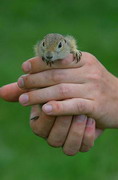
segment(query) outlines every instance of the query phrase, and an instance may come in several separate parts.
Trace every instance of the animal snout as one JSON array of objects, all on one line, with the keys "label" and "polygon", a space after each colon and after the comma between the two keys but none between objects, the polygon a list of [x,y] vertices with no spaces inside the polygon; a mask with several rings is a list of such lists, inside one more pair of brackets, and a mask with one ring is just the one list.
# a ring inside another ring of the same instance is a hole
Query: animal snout
[{"label": "animal snout", "polygon": [[45,57],[49,60],[50,60],[54,57],[51,55],[49,57],[49,55]]}]

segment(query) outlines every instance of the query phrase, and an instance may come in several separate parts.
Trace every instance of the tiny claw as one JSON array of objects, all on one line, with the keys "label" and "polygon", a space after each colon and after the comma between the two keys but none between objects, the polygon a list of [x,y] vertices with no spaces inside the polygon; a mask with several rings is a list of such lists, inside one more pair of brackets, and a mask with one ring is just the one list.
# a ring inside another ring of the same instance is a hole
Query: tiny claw
[{"label": "tiny claw", "polygon": [[54,64],[54,61],[46,61],[47,65],[49,65],[51,68],[52,64]]},{"label": "tiny claw", "polygon": [[82,55],[81,51],[78,51],[73,53],[74,57],[73,62],[75,59],[77,64],[80,60]]},{"label": "tiny claw", "polygon": [[46,58],[42,57],[42,60],[45,61],[45,59]]}]

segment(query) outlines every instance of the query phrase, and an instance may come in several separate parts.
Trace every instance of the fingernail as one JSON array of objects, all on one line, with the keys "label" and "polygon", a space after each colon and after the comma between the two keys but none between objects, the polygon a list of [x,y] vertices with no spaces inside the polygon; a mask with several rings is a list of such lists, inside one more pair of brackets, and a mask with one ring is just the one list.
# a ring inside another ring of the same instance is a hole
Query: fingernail
[{"label": "fingernail", "polygon": [[31,70],[31,63],[29,62],[24,62],[22,65],[23,71],[26,72],[30,72]]},{"label": "fingernail", "polygon": [[48,104],[44,104],[46,105],[43,105],[42,110],[43,108],[43,111],[47,113],[51,113],[52,111],[52,105]]},{"label": "fingernail", "polygon": [[25,87],[24,86],[24,79],[20,77],[18,80],[18,86],[21,88]]},{"label": "fingernail", "polygon": [[20,96],[19,101],[22,105],[28,105],[29,97],[27,94],[24,94]]},{"label": "fingernail", "polygon": [[77,122],[82,122],[86,120],[87,118],[87,116],[85,115],[77,115],[79,116],[74,116],[74,120]]},{"label": "fingernail", "polygon": [[40,116],[36,116],[32,118],[29,120],[34,120],[34,121],[38,119],[39,117]]},{"label": "fingernail", "polygon": [[88,118],[87,125],[87,126],[91,126],[94,122],[95,121],[91,118]]}]

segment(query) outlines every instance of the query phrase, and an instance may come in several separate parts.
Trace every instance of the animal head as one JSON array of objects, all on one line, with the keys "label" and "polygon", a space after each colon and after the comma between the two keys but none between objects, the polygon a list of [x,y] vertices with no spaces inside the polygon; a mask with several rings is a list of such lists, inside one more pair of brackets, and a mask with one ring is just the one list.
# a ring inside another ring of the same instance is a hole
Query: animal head
[{"label": "animal head", "polygon": [[43,39],[40,43],[39,41],[37,52],[38,50],[38,55],[45,59],[45,60],[50,61],[54,61],[58,59],[62,59],[66,57],[70,52],[70,47],[69,47],[67,42],[65,38],[65,37],[60,34],[53,33],[51,34],[47,34]]}]

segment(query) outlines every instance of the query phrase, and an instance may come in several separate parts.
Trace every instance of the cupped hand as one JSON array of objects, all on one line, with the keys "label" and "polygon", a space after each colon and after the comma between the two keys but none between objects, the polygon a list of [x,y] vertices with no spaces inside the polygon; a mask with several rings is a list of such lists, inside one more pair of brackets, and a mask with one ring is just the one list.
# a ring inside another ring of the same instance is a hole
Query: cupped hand
[{"label": "cupped hand", "polygon": [[23,64],[23,68],[26,73],[28,65],[30,63],[28,73],[32,73],[21,77],[18,82],[19,87],[23,88],[32,89],[37,87],[42,89],[37,89],[24,94],[20,96],[19,100],[21,104],[25,106],[30,105],[34,105],[38,103],[47,103],[42,108],[45,113],[49,115],[56,116],[85,114],[89,117],[91,117],[95,119],[97,123],[97,127],[104,128],[118,128],[117,106],[118,108],[118,94],[116,90],[118,87],[118,79],[106,70],[104,66],[92,55],[88,53],[83,52],[82,57],[79,63],[74,63],[72,55],[68,56],[66,59],[57,61],[52,67],[46,66],[45,63],[38,58],[31,59]]},{"label": "cupped hand", "polygon": [[[94,144],[95,139],[101,135],[102,131],[101,129],[95,129],[95,121],[91,118],[86,118],[88,117],[83,115],[79,116],[57,116],[59,117],[53,116],[49,116],[44,113],[39,105],[33,105],[32,108],[30,120],[30,124],[33,132],[37,135],[44,138],[48,143],[50,145],[54,147],[62,147],[64,153],[68,155],[74,155],[78,152],[85,152],[89,151]],[[0,97],[10,102],[14,102],[18,100],[19,95],[20,95],[27,90],[25,90],[20,89],[17,85],[17,83],[11,83],[0,88]]]},{"label": "cupped hand", "polygon": [[30,125],[32,129],[33,132],[37,135],[44,138],[48,143],[50,145],[54,147],[62,147],[64,153],[68,155],[74,155],[79,152],[85,152],[89,151],[94,144],[95,139],[100,136],[103,130],[101,129],[95,129],[95,122],[96,121],[91,118],[86,118],[88,117],[84,115],[76,116],[58,116],[58,117],[46,115],[41,109],[39,105],[34,105],[32,108],[30,119]]},{"label": "cupped hand", "polygon": [[[77,116],[57,116],[59,117],[53,116],[49,116],[44,113],[39,106],[35,105],[37,106],[33,106],[31,116],[33,115],[35,117],[31,118],[30,124],[33,131],[33,132],[42,137],[45,137],[48,143],[54,147],[58,147],[62,146],[65,153],[69,155],[73,155],[77,153],[79,151],[83,152],[87,151],[93,146],[94,142],[95,139],[102,133],[102,129],[95,129],[95,121],[91,118],[87,118],[87,117],[83,115]],[[79,64],[78,68],[82,66],[83,62],[80,63],[76,65],[74,61],[73,63],[71,54],[67,59],[56,64],[52,67],[44,66],[46,65],[41,63],[44,63],[38,59],[40,58],[33,58],[27,61],[31,63],[27,67],[27,63],[26,61],[23,65],[23,69],[25,69],[25,72],[32,73],[30,74],[22,77],[24,81],[22,85],[22,81],[21,77],[18,83],[20,87],[24,88],[24,90],[21,90],[15,83],[10,85],[4,86],[4,87],[0,89],[0,96],[8,101],[17,101],[20,94],[24,93],[25,92],[29,89],[29,90],[35,88],[45,87],[53,85],[55,85],[61,82],[61,77],[63,82],[63,75],[61,76],[60,70],[64,67],[63,71],[64,73],[66,69],[71,68],[69,69],[75,68]],[[45,75],[45,70],[48,71],[52,72],[50,79],[48,81],[47,77],[49,77],[46,73]],[[56,72],[57,70],[59,75],[58,73],[56,77],[53,76]],[[69,76],[68,82],[70,82],[70,78]],[[58,71],[57,67],[61,69]],[[35,113],[39,114],[37,115],[37,117]],[[44,80],[47,79],[47,82]],[[56,80],[58,79],[59,81]]]},{"label": "cupped hand", "polygon": [[[31,102],[27,102],[35,104],[40,103],[44,103],[50,100],[59,98],[59,100],[61,99],[68,98],[68,94],[69,95],[71,96],[71,92],[65,93],[67,92],[65,86],[63,90],[63,87],[64,83],[72,83],[70,82],[75,83],[75,86],[74,85],[74,84],[71,85],[71,89],[74,87],[78,87],[77,86],[78,80],[78,76],[79,74],[80,81],[79,83],[83,82],[82,76],[82,72],[81,70],[78,74],[78,69],[75,68],[80,68],[85,65],[87,59],[89,54],[87,53],[82,53],[84,54],[83,61],[80,61],[77,65],[72,59],[72,55],[61,61],[60,60],[55,63],[52,67],[48,66],[46,66],[44,62],[39,58],[33,58],[23,63],[23,69],[25,73],[30,73],[19,78],[18,83],[19,87],[24,88],[30,89],[41,88],[46,88],[44,89],[36,90],[29,93]],[[81,121],[81,116],[62,116],[54,117],[55,121],[55,124],[53,121],[49,121],[50,118],[54,118],[51,116],[47,118],[47,116],[43,111],[37,121],[31,121],[31,127],[34,132],[40,136],[44,137],[46,132],[50,132],[50,134],[47,141],[52,145],[56,147],[57,145],[58,147],[61,142],[61,146],[65,140],[64,139],[66,132],[69,127],[70,123],[69,124],[70,120],[72,124],[73,120],[75,125],[71,126],[73,127],[80,127],[73,130],[75,131],[77,130],[76,136],[80,141],[76,142],[76,146],[71,145],[76,149],[77,152],[78,147],[81,147],[80,150],[82,151],[86,151],[90,148],[93,143],[93,138],[94,140],[96,139],[92,137],[98,137],[102,132],[102,130],[97,128],[95,130],[95,121],[90,118],[85,117],[86,121],[83,121],[82,125],[83,124],[82,128],[79,122],[79,126],[78,126],[76,121],[78,118],[80,122]],[[83,131],[84,133],[84,135],[82,143],[82,147],[80,145],[81,138],[80,139],[78,135],[77,134],[81,134],[82,138]],[[23,96],[20,97],[20,101],[23,105],[27,105],[29,104],[23,102]],[[71,131],[69,131],[70,136],[68,136],[70,140],[71,136],[72,137],[70,132],[75,128],[71,128]],[[72,149],[73,148],[68,149],[68,154]],[[51,124],[52,130],[50,130],[50,122]],[[69,142],[73,143],[72,138]],[[82,130],[84,126],[85,130],[85,131]],[[67,124],[68,123],[67,125],[65,124],[65,120]],[[48,87],[48,86],[52,86],[53,87]],[[74,67],[74,72],[73,70]],[[66,125],[67,127],[64,126]]]}]

